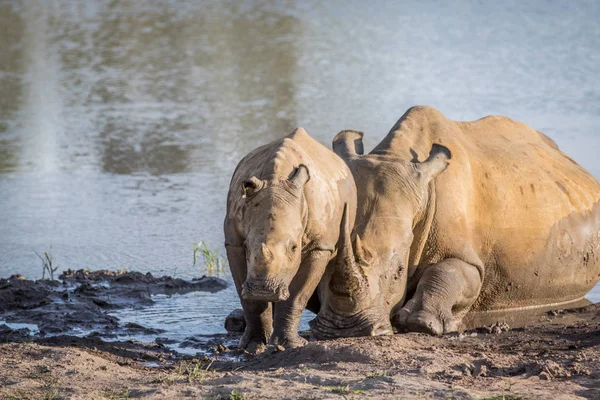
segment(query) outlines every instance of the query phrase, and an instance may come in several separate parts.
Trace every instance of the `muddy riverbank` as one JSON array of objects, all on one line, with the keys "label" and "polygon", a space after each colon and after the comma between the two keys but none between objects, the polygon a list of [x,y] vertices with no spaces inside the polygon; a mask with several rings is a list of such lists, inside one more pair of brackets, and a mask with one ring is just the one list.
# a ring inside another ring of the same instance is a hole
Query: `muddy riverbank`
[{"label": "muddy riverbank", "polygon": [[[0,398],[13,399],[49,398],[61,399],[182,398],[261,399],[296,398],[300,399],[383,398],[451,399],[528,398],[543,399],[600,398],[600,305],[596,304],[573,310],[547,312],[523,328],[512,329],[503,323],[473,331],[436,337],[419,334],[400,334],[385,337],[344,339],[332,341],[311,341],[306,347],[284,351],[269,346],[263,354],[252,356],[234,348],[239,336],[233,333],[200,338],[191,335],[181,346],[191,350],[185,354],[174,351],[169,338],[139,325],[122,323],[107,313],[117,307],[151,307],[153,293],[181,293],[192,290],[220,291],[227,283],[214,277],[188,281],[131,272],[89,271],[69,271],[61,276],[59,282],[27,281],[18,276],[0,280],[0,322],[0,350]],[[148,342],[119,339],[117,333],[139,331],[156,338]]]},{"label": "muddy riverbank", "polygon": [[0,394],[7,399],[54,398],[72,399],[177,398],[266,399],[296,398],[301,399],[384,398],[449,399],[568,399],[600,397],[600,306],[594,305],[576,311],[550,314],[544,323],[508,331],[488,329],[434,338],[423,334],[400,334],[386,337],[345,339],[310,343],[302,348],[284,351],[273,348],[258,356],[245,355],[222,344],[228,337],[217,338],[211,345],[212,354],[201,357],[181,355],[167,349],[160,343],[108,342],[92,337],[59,336],[32,339],[6,332],[0,336]]},{"label": "muddy riverbank", "polygon": [[43,337],[49,335],[83,333],[105,338],[113,338],[119,335],[142,333],[147,334],[160,334],[160,330],[146,328],[134,323],[121,324],[118,319],[110,315],[111,311],[128,308],[140,308],[149,307],[154,304],[153,296],[161,294],[172,295],[198,291],[215,292],[225,289],[228,285],[225,280],[214,277],[204,277],[192,280],[177,279],[167,276],[155,277],[150,273],[144,274],[137,272],[100,270],[96,271],[80,270],[76,271],[68,270],[59,276],[59,281],[39,280],[34,282],[18,275],[14,275],[8,279],[0,279],[0,321],[34,325],[30,333]]}]

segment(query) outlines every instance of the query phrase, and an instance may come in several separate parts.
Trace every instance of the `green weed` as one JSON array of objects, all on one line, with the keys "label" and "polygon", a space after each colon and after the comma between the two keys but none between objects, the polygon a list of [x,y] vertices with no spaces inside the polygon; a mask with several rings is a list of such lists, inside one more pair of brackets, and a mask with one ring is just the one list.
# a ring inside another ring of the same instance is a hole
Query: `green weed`
[{"label": "green weed", "polygon": [[183,376],[187,376],[188,381],[190,382],[194,380],[201,380],[205,379],[208,375],[213,362],[212,360],[205,368],[200,361],[193,363],[189,363],[182,361],[178,369],[177,373]]},{"label": "green weed", "polygon": [[157,384],[162,384],[171,385],[177,382],[177,378],[174,376],[170,374],[163,374],[165,375],[160,375],[152,379],[150,383]]},{"label": "green weed", "polygon": [[125,389],[118,390],[114,390],[105,392],[105,397],[111,400],[128,400],[132,397],[130,397],[129,389],[125,388]]},{"label": "green weed", "polygon": [[375,379],[388,376],[387,375],[387,371],[375,371],[371,373],[369,373],[366,377],[366,379]]},{"label": "green weed", "polygon": [[193,267],[195,267],[197,263],[199,254],[203,260],[203,265],[206,269],[206,275],[211,276],[215,274],[223,271],[224,265],[223,259],[219,255],[218,250],[210,250],[207,245],[203,240],[198,243],[193,243]]},{"label": "green weed", "polygon": [[233,390],[229,395],[229,400],[245,400],[246,398],[244,394]]},{"label": "green weed", "polygon": [[56,386],[59,380],[55,379],[49,379],[42,387],[44,394],[41,400],[53,400],[57,399],[59,392],[57,387]]},{"label": "green weed", "polygon": [[54,272],[56,272],[59,266],[54,266],[53,263],[52,248],[51,244],[49,252],[44,252],[44,258],[38,252],[34,251],[37,256],[39,257],[42,262],[42,266],[43,270],[42,279],[43,281],[45,278],[46,272],[48,272],[51,281],[54,281]]},{"label": "green weed", "polygon": [[350,389],[349,385],[344,386],[340,385],[341,386],[329,387],[325,388],[332,393],[337,394],[343,395],[354,394],[358,394],[365,393],[365,390],[354,390]]}]

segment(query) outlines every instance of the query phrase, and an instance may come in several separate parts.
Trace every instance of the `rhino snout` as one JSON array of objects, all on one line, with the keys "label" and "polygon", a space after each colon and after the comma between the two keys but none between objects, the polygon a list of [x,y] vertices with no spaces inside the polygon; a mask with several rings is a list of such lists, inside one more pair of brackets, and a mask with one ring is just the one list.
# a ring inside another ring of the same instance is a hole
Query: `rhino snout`
[{"label": "rhino snout", "polygon": [[267,279],[248,279],[244,284],[242,290],[242,296],[245,300],[273,302],[284,301],[288,299],[290,295],[287,285],[282,281]]}]

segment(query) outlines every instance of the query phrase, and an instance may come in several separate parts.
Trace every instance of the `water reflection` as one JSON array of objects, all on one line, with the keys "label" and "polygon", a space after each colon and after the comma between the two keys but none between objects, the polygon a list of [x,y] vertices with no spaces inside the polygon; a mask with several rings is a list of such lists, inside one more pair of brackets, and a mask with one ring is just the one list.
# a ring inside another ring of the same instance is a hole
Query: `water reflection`
[{"label": "water reflection", "polygon": [[19,109],[19,104],[22,93],[22,75],[23,71],[22,54],[22,47],[19,40],[23,36],[24,24],[20,16],[9,4],[0,4],[0,172],[16,169],[17,165],[16,149],[15,142],[18,138],[14,135],[16,115]]},{"label": "water reflection", "polygon": [[[217,154],[240,154],[253,145],[279,137],[296,126],[294,76],[297,63],[295,39],[302,32],[298,18],[271,10],[273,2],[258,2],[249,13],[236,3],[193,5],[185,12],[169,3],[110,2],[84,3],[76,7],[66,4],[27,1],[16,7],[4,6],[2,16],[11,35],[3,36],[2,46],[8,50],[2,60],[5,95],[26,92],[20,102],[0,103],[3,123],[15,122],[20,133],[15,140],[21,153],[18,169],[52,171],[59,162],[61,170],[91,164],[106,172],[124,174],[144,171],[153,174],[175,173],[214,167]],[[6,163],[6,170],[15,165],[14,161]]]}]

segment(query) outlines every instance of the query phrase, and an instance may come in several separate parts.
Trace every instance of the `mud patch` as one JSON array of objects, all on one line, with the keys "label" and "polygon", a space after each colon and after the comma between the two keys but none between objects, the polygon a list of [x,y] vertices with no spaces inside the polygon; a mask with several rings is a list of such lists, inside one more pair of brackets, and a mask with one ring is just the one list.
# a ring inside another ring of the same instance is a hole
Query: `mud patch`
[{"label": "mud patch", "polygon": [[[153,305],[152,295],[161,294],[181,294],[197,291],[215,292],[227,288],[227,282],[217,277],[204,277],[190,281],[167,276],[155,277],[150,273],[144,274],[138,272],[116,271],[107,271],[69,270],[59,276],[59,281],[40,280],[36,281],[27,280],[20,276],[13,276],[8,279],[0,279],[0,322],[37,324],[40,337],[69,333],[81,335],[84,331],[96,336],[109,338],[119,334],[160,334],[161,330],[154,330],[132,323],[121,325],[118,319],[107,313],[112,310],[136,307],[147,307]],[[15,332],[5,333],[0,332],[0,340],[8,334],[13,336]]]}]

